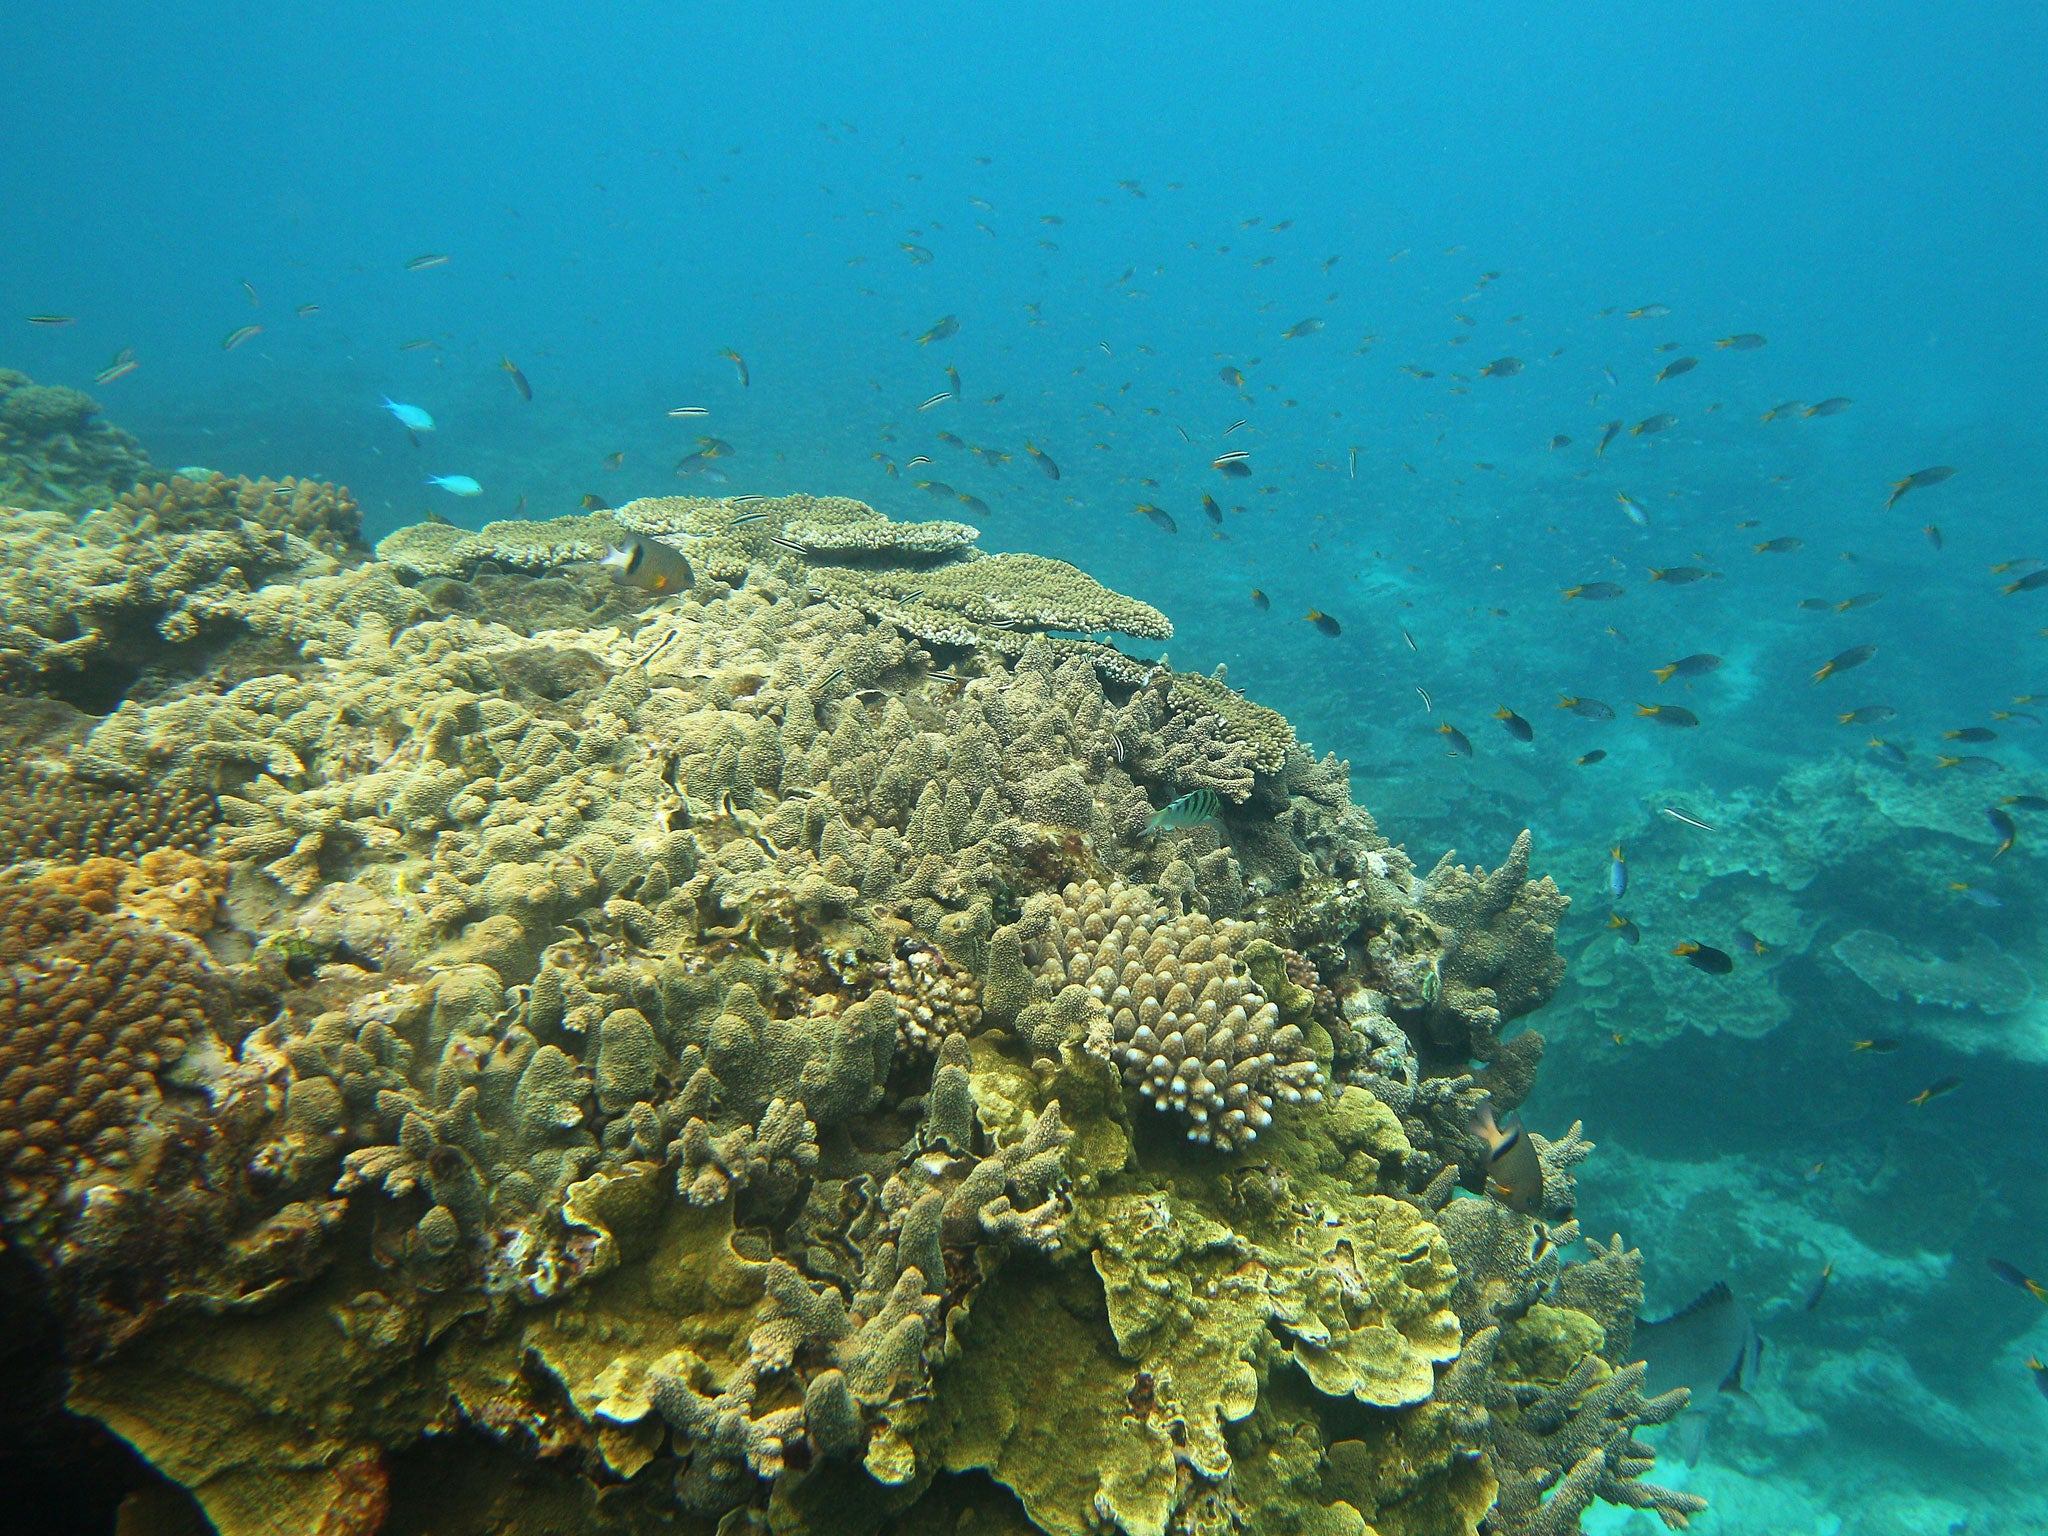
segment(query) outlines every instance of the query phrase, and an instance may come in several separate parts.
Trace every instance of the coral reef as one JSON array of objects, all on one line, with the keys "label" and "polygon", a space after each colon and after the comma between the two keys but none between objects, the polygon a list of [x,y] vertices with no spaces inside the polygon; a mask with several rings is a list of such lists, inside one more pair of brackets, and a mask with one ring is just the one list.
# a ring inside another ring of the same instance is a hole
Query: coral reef
[{"label": "coral reef", "polygon": [[216,472],[178,472],[168,480],[123,491],[113,505],[138,516],[149,514],[163,531],[182,532],[205,528],[231,528],[245,520],[295,535],[338,558],[360,547],[361,519],[359,507],[346,487],[286,477],[282,480],[233,478]]},{"label": "coral reef", "polygon": [[0,773],[0,865],[45,859],[71,863],[98,856],[135,858],[159,848],[196,851],[203,846],[217,818],[212,795],[192,786],[129,789],[17,762]]},{"label": "coral reef", "polygon": [[107,508],[75,519],[63,511],[0,512],[0,690],[64,696],[97,713],[103,696],[118,696],[144,668],[168,666],[167,651],[237,627],[237,617],[266,579],[333,563],[298,535],[239,520],[231,527],[160,533],[153,513]]},{"label": "coral reef", "polygon": [[27,507],[75,514],[110,505],[117,495],[153,474],[147,456],[133,437],[100,419],[98,402],[66,386],[38,385],[18,372],[0,367],[0,507]]},{"label": "coral reef", "polygon": [[[1683,1030],[1748,1038],[1765,1036],[1793,1017],[1801,1000],[1833,982],[1829,1011],[1867,1012],[1880,996],[1898,1005],[1889,1031],[1919,1030],[1968,1048],[2043,1060],[2048,1043],[2037,1030],[1992,1027],[1976,996],[1999,1008],[2026,995],[2044,957],[2031,939],[2041,917],[2025,882],[2007,876],[2014,854],[1990,863],[1999,838],[1987,818],[1984,783],[1944,771],[1896,765],[1866,754],[1800,761],[1772,785],[1723,797],[1691,795],[1692,813],[1720,829],[1711,839],[1660,816],[1618,833],[1640,878],[1620,908],[1638,926],[1640,946],[1603,931],[1577,946],[1566,1001],[1589,1035],[1652,1045]],[[1668,949],[1686,939],[1710,943],[1735,955],[1733,973],[1714,977],[1670,960]],[[1558,878],[1573,889],[1598,889],[1605,875],[1604,848],[1568,859]]]},{"label": "coral reef", "polygon": [[[1634,1429],[1671,1413],[1625,1357],[1641,1285],[1621,1242],[1566,1264],[1584,1136],[1533,1137],[1545,1178],[1535,1217],[1487,1195],[1472,1108],[1527,1096],[1541,1037],[1508,1029],[1558,987],[1561,895],[1530,872],[1526,833],[1499,868],[1415,867],[1349,799],[1348,769],[1228,687],[1073,636],[1167,633],[1164,617],[1049,560],[977,554],[961,524],[899,524],[846,499],[663,500],[551,523],[405,529],[352,569],[317,550],[327,502],[205,481],[94,524],[154,586],[135,611],[225,637],[220,657],[79,725],[22,714],[31,759],[0,880],[0,945],[13,1052],[0,1083],[7,1235],[42,1275],[68,1336],[71,1406],[124,1437],[226,1536],[378,1530],[855,1533],[951,1527],[971,1488],[1001,1529],[1052,1532],[1569,1532],[1594,1496],[1683,1521],[1697,1502],[1653,1486]],[[686,547],[699,584],[656,602],[580,567],[622,530]],[[1157,832],[1153,812],[1198,787],[1219,795],[1214,820]],[[276,555],[238,580],[191,552],[223,538]],[[49,555],[47,575],[90,597],[97,566]],[[28,519],[9,534],[76,550],[102,547]],[[40,598],[0,588],[0,619],[22,625]]]}]

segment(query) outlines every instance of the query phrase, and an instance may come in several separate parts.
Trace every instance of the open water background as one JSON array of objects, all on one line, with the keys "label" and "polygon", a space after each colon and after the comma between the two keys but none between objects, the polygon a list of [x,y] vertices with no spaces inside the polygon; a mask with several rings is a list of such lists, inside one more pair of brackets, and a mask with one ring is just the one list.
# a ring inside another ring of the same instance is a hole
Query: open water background
[{"label": "open water background", "polygon": [[[1666,803],[1742,820],[1798,769],[1864,750],[1835,711],[1889,703],[1908,781],[1940,782],[1940,737],[2048,686],[2048,593],[2001,595],[1991,564],[2048,552],[2043,515],[2048,13],[2030,4],[763,5],[112,4],[0,8],[8,128],[0,168],[0,365],[88,389],[165,464],[346,481],[379,535],[433,510],[465,523],[681,491],[851,493],[898,517],[963,516],[986,545],[1062,556],[1173,615],[1177,666],[1216,667],[1354,765],[1354,793],[1425,866],[1447,845],[1491,864],[1521,826],[1577,904],[1561,942],[1580,970],[1606,953],[1605,848],[1629,840],[1635,890],[1668,907],[1718,875],[1716,841],[1656,821]],[[1775,1346],[1751,1400],[1721,1405],[1696,1481],[1719,1500],[1706,1532],[2023,1531],[2048,1525],[2039,1472],[2048,1412],[2022,1361],[2048,1349],[2048,1312],[1984,1270],[1986,1255],[2048,1272],[2039,1130],[2048,1029],[2035,1009],[1984,1024],[1974,1053],[1921,1011],[1857,994],[1817,948],[1773,974],[1790,1016],[1759,1039],[1704,1031],[1622,975],[1598,1019],[1576,980],[1538,1021],[1553,1043],[1530,1123],[1553,1134],[1578,1115],[1602,1144],[1583,1180],[1586,1228],[1644,1244],[1654,1309],[1729,1275]],[[1820,829],[1849,872],[1803,895],[1805,919],[1832,932],[1869,923],[1951,958],[1982,936],[2048,977],[2047,890],[2029,840],[1992,865],[1987,842],[1848,822]],[[2036,726],[2006,721],[1982,800],[2047,789]],[[724,488],[672,477],[700,431],[734,444]],[[1872,640],[1879,655],[1851,678],[1807,683],[1830,654]],[[1631,716],[1634,699],[1683,702],[1703,723],[1682,732]],[[1704,650],[1726,665],[1659,690],[1649,667]],[[378,403],[386,394],[437,418],[419,450]],[[1560,692],[1609,700],[1623,718],[1596,725],[1552,708]],[[1958,473],[1884,508],[1890,482],[1937,463]],[[1650,582],[1649,568],[1698,564],[1724,574],[1685,588]],[[1594,453],[1605,421],[1679,420]],[[1837,397],[1841,414],[1760,421],[1775,404]],[[1860,873],[1910,856],[1912,879],[1878,896]],[[426,474],[471,474],[485,492],[461,501],[422,484]],[[1851,1060],[1845,1041],[1889,1029],[1905,1049]],[[1251,453],[1253,478],[1225,481],[1208,462],[1227,447]],[[1614,602],[1564,601],[1563,588],[1606,579],[1626,588]],[[916,488],[924,477],[986,502],[986,518]],[[1905,1098],[1950,1071],[1965,1088],[1920,1109]],[[996,468],[934,438],[939,430],[1013,456]],[[142,367],[99,390],[90,380],[123,347]],[[1536,726],[1524,747],[1488,718],[1505,705]],[[1841,614],[1797,608],[1870,590],[1884,599]],[[1433,726],[1448,719],[1478,747],[1452,758]],[[1820,1309],[1803,1300],[1828,1258],[1839,1274]],[[1958,899],[1941,875],[1996,894],[1997,909]],[[496,365],[504,355],[533,381],[529,404]],[[1029,440],[1062,466],[1053,483],[1022,452]],[[1336,639],[1302,621],[1312,605],[1341,620]],[[950,314],[959,334],[924,347],[915,338]],[[920,412],[954,366],[961,396]]]}]

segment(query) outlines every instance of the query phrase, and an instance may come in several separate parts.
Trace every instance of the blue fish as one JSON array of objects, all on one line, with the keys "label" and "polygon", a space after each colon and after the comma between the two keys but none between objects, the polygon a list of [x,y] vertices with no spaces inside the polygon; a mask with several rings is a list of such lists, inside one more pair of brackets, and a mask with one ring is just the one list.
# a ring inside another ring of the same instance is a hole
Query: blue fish
[{"label": "blue fish", "polygon": [[382,400],[383,407],[391,412],[402,425],[412,432],[435,431],[435,423],[431,415],[425,410],[416,406],[392,401],[387,397]]},{"label": "blue fish", "polygon": [[481,495],[483,488],[474,478],[464,475],[438,475],[428,477],[426,484],[438,486],[454,495],[466,497]]},{"label": "blue fish", "polygon": [[1612,898],[1618,900],[1626,894],[1628,887],[1628,873],[1622,848],[1617,846],[1611,850],[1611,861],[1608,876],[1608,889]]}]

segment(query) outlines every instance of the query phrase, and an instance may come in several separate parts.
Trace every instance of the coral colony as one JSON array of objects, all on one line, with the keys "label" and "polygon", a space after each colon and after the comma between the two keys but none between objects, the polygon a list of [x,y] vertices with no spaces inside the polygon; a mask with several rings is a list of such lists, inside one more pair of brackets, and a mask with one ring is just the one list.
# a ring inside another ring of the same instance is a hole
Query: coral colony
[{"label": "coral colony", "polygon": [[[444,1498],[497,1530],[870,1532],[883,1528],[1081,1531],[1572,1532],[1595,1497],[1684,1521],[1703,1501],[1656,1486],[1634,1428],[1670,1419],[1685,1393],[1648,1397],[1631,1352],[1641,1260],[1618,1239],[1566,1264],[1581,1134],[1543,1139],[1512,1202],[1471,1126],[1530,1093],[1543,1039],[1517,1024],[1557,988],[1560,893],[1530,874],[1526,833],[1499,868],[1415,867],[1350,800],[1348,770],[1224,682],[1132,657],[1093,636],[1168,637],[1167,617],[1054,559],[981,553],[962,523],[900,524],[845,498],[643,500],[580,518],[402,529],[369,554],[345,490],[193,473],[72,510],[5,513],[5,666],[18,694],[0,876],[0,1204],[9,1242],[41,1268],[68,1340],[71,1409],[109,1424],[227,1535],[375,1532],[397,1504],[424,1530]],[[680,594],[620,583],[598,561],[635,537],[687,556]],[[62,482],[87,442],[72,447],[8,473]],[[1202,791],[1191,826],[1155,813]]]}]

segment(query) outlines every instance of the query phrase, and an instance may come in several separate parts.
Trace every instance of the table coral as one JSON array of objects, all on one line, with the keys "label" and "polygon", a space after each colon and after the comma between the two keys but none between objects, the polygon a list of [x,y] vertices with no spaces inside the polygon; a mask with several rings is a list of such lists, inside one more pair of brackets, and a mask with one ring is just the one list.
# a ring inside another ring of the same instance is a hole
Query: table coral
[{"label": "table coral", "polygon": [[[582,519],[404,530],[347,570],[259,518],[180,533],[138,499],[122,514],[8,526],[52,576],[90,594],[107,551],[164,574],[156,613],[228,646],[219,665],[126,696],[77,743],[60,799],[101,783],[153,786],[80,816],[60,870],[0,874],[0,902],[41,903],[15,957],[22,992],[64,984],[68,950],[116,933],[192,965],[204,1017],[172,1029],[118,1121],[150,1144],[159,1175],[138,1190],[21,1091],[16,1118],[63,1154],[64,1179],[32,1155],[7,1219],[86,1342],[71,1403],[121,1431],[229,1536],[358,1529],[388,1508],[463,1530],[483,1508],[600,1531],[747,1529],[864,1535],[945,1514],[974,1470],[1002,1484],[1006,1527],[1061,1533],[1273,1529],[1349,1535],[1568,1529],[1593,1495],[1683,1519],[1688,1504],[1647,1484],[1632,1428],[1653,1419],[1624,1358],[1641,1285],[1621,1244],[1565,1265],[1570,1233],[1453,1189],[1469,1173],[1471,1104],[1526,1095],[1539,1065],[1534,1032],[1502,1033],[1557,986],[1555,887],[1529,876],[1526,836],[1498,871],[1415,867],[1350,800],[1349,768],[1216,679],[1183,675],[1074,635],[1166,633],[1165,617],[1038,557],[980,556],[962,525],[899,523],[846,498],[656,499]],[[587,562],[621,530],[678,542],[700,571],[691,591],[629,604]],[[1549,1208],[1572,1204],[1571,1165],[1592,1149],[1576,1129],[1539,1147]],[[1216,789],[1223,814],[1198,828],[1148,833],[1154,811],[1198,786]],[[220,538],[276,553],[243,582],[208,564]],[[111,1280],[141,1264],[163,1277],[128,1306]],[[0,619],[22,624],[38,598],[0,586]]]},{"label": "table coral", "polygon": [[473,531],[435,520],[402,528],[384,537],[376,547],[377,558],[405,572],[423,576],[467,574],[486,560],[528,571],[541,571],[560,565],[600,559],[619,536],[619,525],[609,513],[570,515],[548,520],[500,520]]},{"label": "table coral", "polygon": [[815,592],[885,619],[919,639],[1019,654],[1032,633],[1046,630],[1115,631],[1150,638],[1170,638],[1173,626],[1157,609],[1104,587],[1068,563],[1030,554],[985,555],[972,547],[978,531],[953,522],[902,523],[852,499],[791,496],[734,502],[703,498],[648,498],[611,511],[538,523],[498,522],[472,533],[443,524],[422,524],[390,534],[378,546],[379,557],[420,575],[460,575],[487,559],[530,570],[597,558],[623,531],[663,539],[686,551],[706,577],[733,584],[745,578],[750,562],[771,563]]},{"label": "table coral", "polygon": [[1987,940],[1981,939],[1957,959],[1914,955],[1890,935],[1861,928],[1845,935],[1833,944],[1831,953],[1877,994],[1892,1002],[1905,998],[1919,1004],[1957,1009],[1973,1008],[1992,1017],[2017,1013],[2031,1001],[2036,987],[2028,971]]}]

